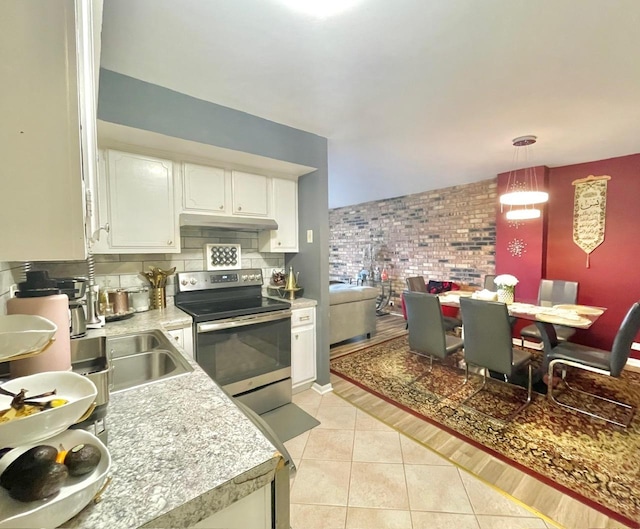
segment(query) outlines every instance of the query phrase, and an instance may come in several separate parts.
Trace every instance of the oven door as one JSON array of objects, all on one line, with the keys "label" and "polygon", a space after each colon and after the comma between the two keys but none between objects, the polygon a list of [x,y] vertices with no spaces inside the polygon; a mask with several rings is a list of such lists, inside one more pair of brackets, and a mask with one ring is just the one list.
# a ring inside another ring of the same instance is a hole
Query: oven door
[{"label": "oven door", "polygon": [[259,314],[196,324],[196,336],[195,359],[205,372],[217,383],[234,397],[284,380],[290,387],[291,365],[291,310],[283,310]]}]

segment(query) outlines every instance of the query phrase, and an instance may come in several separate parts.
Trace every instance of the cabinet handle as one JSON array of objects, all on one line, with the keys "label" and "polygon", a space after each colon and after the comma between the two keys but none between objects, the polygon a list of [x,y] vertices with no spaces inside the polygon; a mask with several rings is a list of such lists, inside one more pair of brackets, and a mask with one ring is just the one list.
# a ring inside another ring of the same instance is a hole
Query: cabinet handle
[{"label": "cabinet handle", "polygon": [[299,321],[308,321],[310,319],[310,315],[306,315],[308,316],[303,316],[299,318]]},{"label": "cabinet handle", "polygon": [[221,210],[225,209],[224,208],[224,205],[220,205],[219,208]]},{"label": "cabinet handle", "polygon": [[299,336],[297,333],[295,336],[296,341],[297,339],[298,341]]},{"label": "cabinet handle", "polygon": [[279,240],[277,244],[279,247],[281,244],[281,243]]},{"label": "cabinet handle", "polygon": [[168,240],[167,242],[167,246],[168,244],[169,246],[173,244],[173,241],[172,240]]},{"label": "cabinet handle", "polygon": [[237,211],[242,211],[242,207],[240,206],[238,206]]}]

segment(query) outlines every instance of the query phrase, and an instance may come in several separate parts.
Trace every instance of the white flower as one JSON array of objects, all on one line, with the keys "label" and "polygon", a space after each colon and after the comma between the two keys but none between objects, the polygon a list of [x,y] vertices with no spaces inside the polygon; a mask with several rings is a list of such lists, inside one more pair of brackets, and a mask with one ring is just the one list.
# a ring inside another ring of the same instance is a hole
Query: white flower
[{"label": "white flower", "polygon": [[517,285],[519,281],[515,276],[508,274],[503,274],[498,276],[494,279],[494,283],[499,286],[513,286]]}]

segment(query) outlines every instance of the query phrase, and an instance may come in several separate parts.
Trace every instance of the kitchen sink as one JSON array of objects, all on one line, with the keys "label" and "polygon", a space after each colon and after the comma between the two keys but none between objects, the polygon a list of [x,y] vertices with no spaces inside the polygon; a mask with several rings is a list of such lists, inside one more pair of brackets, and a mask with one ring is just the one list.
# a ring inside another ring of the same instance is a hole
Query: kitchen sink
[{"label": "kitchen sink", "polygon": [[192,372],[193,368],[173,344],[161,331],[153,330],[135,334],[107,337],[107,349],[110,353],[112,369],[112,388],[111,393],[127,390]]},{"label": "kitchen sink", "polygon": [[124,355],[130,355],[136,353],[148,351],[159,348],[161,345],[165,345],[169,342],[160,331],[156,330],[134,334],[108,337],[107,340],[108,347],[112,358]]}]

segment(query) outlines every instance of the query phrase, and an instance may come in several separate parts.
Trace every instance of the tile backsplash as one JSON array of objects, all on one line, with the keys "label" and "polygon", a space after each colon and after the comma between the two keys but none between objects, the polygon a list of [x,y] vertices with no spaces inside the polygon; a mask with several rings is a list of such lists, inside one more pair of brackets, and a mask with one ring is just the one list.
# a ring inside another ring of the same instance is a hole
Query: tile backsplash
[{"label": "tile backsplash", "polygon": [[[233,243],[241,245],[242,268],[261,268],[266,284],[273,268],[284,268],[284,253],[262,253],[258,251],[258,231],[234,231],[211,228],[183,227],[181,231],[181,253],[173,254],[103,254],[94,256],[96,281],[101,286],[115,288],[148,285],[147,280],[140,274],[153,266],[166,270],[176,266],[176,272],[202,270],[206,269],[204,246],[209,243]],[[55,262],[32,262],[32,270],[48,270],[50,277],[70,277],[75,276],[86,277],[88,272],[86,261],[59,261]],[[0,314],[6,314],[6,303],[8,299],[11,285],[24,280],[24,268],[22,263],[0,263]],[[167,286],[167,296],[173,296],[175,291],[174,281],[176,276],[170,276]]]},{"label": "tile backsplash", "polygon": [[0,315],[6,314],[6,304],[10,297],[10,292],[11,286],[19,281],[21,281],[24,276],[23,268],[21,263],[16,263],[0,262]]}]

